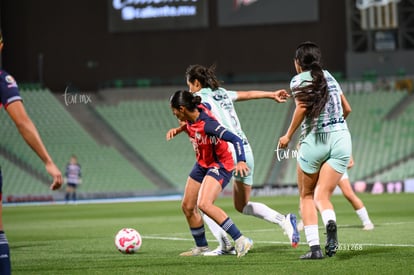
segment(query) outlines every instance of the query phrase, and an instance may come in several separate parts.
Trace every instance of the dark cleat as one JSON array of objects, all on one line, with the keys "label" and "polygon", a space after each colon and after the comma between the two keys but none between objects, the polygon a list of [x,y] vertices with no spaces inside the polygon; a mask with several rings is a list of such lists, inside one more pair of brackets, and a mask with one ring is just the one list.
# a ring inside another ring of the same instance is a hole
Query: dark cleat
[{"label": "dark cleat", "polygon": [[338,248],[337,231],[337,226],[334,220],[329,220],[327,225],[326,226],[326,230],[327,238],[325,248],[325,253],[330,257],[334,256],[335,255]]},{"label": "dark cleat", "polygon": [[313,259],[322,259],[324,258],[322,252],[322,250],[321,249],[314,251],[310,251],[305,254],[301,256],[300,255],[300,259],[304,260]]}]

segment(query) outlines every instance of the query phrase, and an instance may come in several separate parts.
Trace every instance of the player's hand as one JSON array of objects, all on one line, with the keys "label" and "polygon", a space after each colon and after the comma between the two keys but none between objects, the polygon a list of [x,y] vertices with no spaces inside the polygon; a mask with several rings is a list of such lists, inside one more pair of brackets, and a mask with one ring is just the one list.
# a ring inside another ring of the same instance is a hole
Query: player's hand
[{"label": "player's hand", "polygon": [[166,135],[166,140],[168,141],[175,137],[178,133],[178,132],[177,128],[173,128],[169,130]]},{"label": "player's hand", "polygon": [[282,89],[280,90],[278,90],[274,92],[274,100],[279,103],[283,103],[287,101],[287,100],[290,96],[290,95],[286,90]]},{"label": "player's hand", "polygon": [[60,188],[63,183],[63,179],[62,175],[60,171],[57,167],[53,162],[48,162],[45,166],[46,169],[48,173],[52,176],[53,180],[53,181],[50,187],[51,190],[56,190]]},{"label": "player's hand", "polygon": [[286,135],[285,135],[281,137],[280,136],[278,144],[278,148],[284,149],[287,148],[288,145],[290,141],[290,138]]},{"label": "player's hand", "polygon": [[235,171],[235,175],[237,176],[244,177],[248,175],[250,171],[250,170],[247,165],[246,162],[242,161],[240,161],[236,164]]}]

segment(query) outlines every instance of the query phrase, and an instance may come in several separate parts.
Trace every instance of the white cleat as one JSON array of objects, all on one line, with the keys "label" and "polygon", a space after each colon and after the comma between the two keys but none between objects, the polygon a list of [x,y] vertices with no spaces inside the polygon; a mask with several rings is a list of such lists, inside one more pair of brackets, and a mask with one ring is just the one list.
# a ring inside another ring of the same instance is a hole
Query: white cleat
[{"label": "white cleat", "polygon": [[217,247],[217,248],[211,251],[207,252],[206,252],[202,255],[207,256],[218,256],[231,255],[235,255],[237,254],[235,248],[232,246],[227,247],[223,248],[220,246]]},{"label": "white cleat", "polygon": [[364,224],[363,230],[368,231],[375,229],[374,228],[374,224],[370,223],[365,225]]},{"label": "white cleat", "polygon": [[195,247],[188,251],[187,251],[180,253],[180,256],[198,256],[205,255],[203,254],[210,251],[208,247],[209,246],[204,246],[206,247]]},{"label": "white cleat", "polygon": [[237,258],[242,257],[247,254],[249,250],[253,248],[253,241],[246,237],[242,236],[236,240],[235,245],[235,249],[237,253]]},{"label": "white cleat", "polygon": [[300,240],[300,236],[296,223],[296,217],[295,215],[290,213],[286,215],[285,220],[283,226],[285,233],[288,237],[292,247],[296,249],[298,245]]}]

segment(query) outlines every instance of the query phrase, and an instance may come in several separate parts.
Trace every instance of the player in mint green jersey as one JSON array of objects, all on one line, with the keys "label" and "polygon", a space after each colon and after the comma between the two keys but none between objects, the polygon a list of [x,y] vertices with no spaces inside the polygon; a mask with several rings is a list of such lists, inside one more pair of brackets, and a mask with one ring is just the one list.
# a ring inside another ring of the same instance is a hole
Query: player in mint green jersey
[{"label": "player in mint green jersey", "polygon": [[[271,92],[265,91],[229,91],[221,87],[219,82],[215,76],[214,67],[207,68],[200,65],[190,65],[186,71],[186,76],[187,84],[191,92],[201,97],[203,103],[210,107],[211,111],[220,123],[242,139],[248,167],[250,168],[250,174],[245,177],[234,175],[233,193],[234,205],[237,211],[246,215],[251,215],[279,225],[287,235],[292,246],[297,247],[299,240],[299,235],[296,224],[296,216],[293,214],[284,215],[270,208],[263,203],[250,201],[250,196],[253,182],[254,166],[254,161],[252,149],[246,136],[242,129],[241,125],[234,107],[233,102],[246,100],[266,98],[275,100],[277,102],[285,102],[289,95],[285,90],[279,90]],[[209,256],[232,254],[232,246],[225,232],[213,221],[208,216],[204,215],[205,220],[213,234],[220,243],[219,247],[211,252],[203,254]],[[237,159],[235,155],[232,159]],[[234,155],[235,150],[232,150]]]},{"label": "player in mint green jersey", "polygon": [[326,229],[327,238],[325,248],[326,255],[331,256],[335,255],[338,246],[336,216],[330,198],[339,181],[346,170],[352,154],[352,143],[345,119],[351,110],[344,109],[343,105],[349,105],[338,83],[328,71],[322,69],[321,62],[321,52],[318,46],[311,42],[304,42],[297,47],[295,54],[294,63],[297,75],[292,78],[290,86],[295,99],[296,107],[289,127],[285,135],[280,137],[278,147],[282,149],[286,148],[296,130],[301,126],[301,136],[299,141],[298,164],[297,174],[300,199],[300,209],[303,220],[305,235],[311,251],[300,257],[302,259],[322,259],[323,255],[320,245],[318,227],[318,209]]}]

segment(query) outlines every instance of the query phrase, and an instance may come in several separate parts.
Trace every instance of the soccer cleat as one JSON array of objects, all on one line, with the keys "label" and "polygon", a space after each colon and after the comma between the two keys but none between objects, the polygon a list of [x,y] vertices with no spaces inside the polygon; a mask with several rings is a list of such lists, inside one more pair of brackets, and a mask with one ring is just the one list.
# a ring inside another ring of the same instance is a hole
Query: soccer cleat
[{"label": "soccer cleat", "polygon": [[300,259],[306,260],[309,259],[322,259],[324,258],[322,252],[322,250],[321,249],[314,251],[310,251],[305,254],[301,256],[300,255]]},{"label": "soccer cleat", "polygon": [[292,247],[296,248],[298,246],[300,239],[300,235],[297,228],[296,221],[296,216],[293,214],[288,214],[285,216],[285,220],[283,224],[283,227],[285,231],[285,233],[288,237]]},{"label": "soccer cleat", "polygon": [[206,252],[202,255],[207,256],[215,256],[232,255],[236,255],[236,251],[234,247],[232,246],[228,246],[224,248],[223,248],[220,246],[217,247],[217,248],[211,251]]},{"label": "soccer cleat", "polygon": [[198,256],[205,255],[203,254],[210,251],[207,245],[203,247],[195,247],[188,251],[184,252],[181,253],[180,256]]},{"label": "soccer cleat", "polygon": [[336,253],[338,247],[337,232],[337,226],[334,220],[329,220],[327,225],[326,226],[326,230],[327,238],[325,248],[325,253],[330,257],[334,256]]},{"label": "soccer cleat", "polygon": [[374,228],[374,224],[370,223],[365,225],[364,224],[363,230],[368,231],[375,229]]},{"label": "soccer cleat", "polygon": [[253,241],[246,237],[242,236],[236,240],[235,245],[235,249],[237,253],[237,256],[238,258],[243,256],[247,254],[249,250],[253,248]]}]

